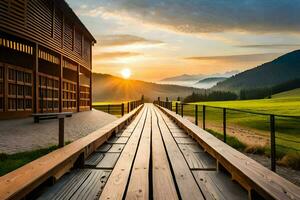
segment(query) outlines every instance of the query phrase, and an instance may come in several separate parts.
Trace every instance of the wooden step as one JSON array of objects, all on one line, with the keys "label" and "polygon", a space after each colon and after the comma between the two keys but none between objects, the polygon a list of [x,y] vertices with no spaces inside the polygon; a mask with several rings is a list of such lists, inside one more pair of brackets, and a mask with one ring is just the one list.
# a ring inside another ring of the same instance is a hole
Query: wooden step
[{"label": "wooden step", "polygon": [[103,153],[103,157],[101,161],[97,164],[96,169],[112,169],[115,165],[115,164],[117,161],[120,155],[120,153]]},{"label": "wooden step", "polygon": [[55,185],[51,187],[37,199],[39,200],[58,200],[79,199],[83,199],[81,200],[90,199],[95,199],[99,196],[102,189],[111,171],[109,170],[105,170],[83,169],[75,170],[61,178]]},{"label": "wooden step", "polygon": [[201,171],[196,170],[198,171],[193,171],[194,176],[202,191],[206,199],[210,199],[237,200],[247,199],[248,198],[248,194],[246,190],[241,187],[240,185],[235,182],[231,180],[231,177],[222,172],[212,171],[205,171],[201,170]]},{"label": "wooden step", "polygon": [[90,167],[95,168],[98,164],[104,157],[104,154],[102,153],[96,152],[94,153],[88,157],[87,161],[86,159],[84,165],[88,167]]}]

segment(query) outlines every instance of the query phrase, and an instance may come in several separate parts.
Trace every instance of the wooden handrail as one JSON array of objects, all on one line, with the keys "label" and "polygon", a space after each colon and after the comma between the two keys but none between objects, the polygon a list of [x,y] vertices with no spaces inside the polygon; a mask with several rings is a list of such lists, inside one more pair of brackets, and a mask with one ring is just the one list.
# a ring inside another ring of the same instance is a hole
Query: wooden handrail
[{"label": "wooden handrail", "polygon": [[277,174],[266,168],[257,162],[231,147],[204,130],[194,124],[188,120],[163,107],[157,105],[160,109],[198,142],[206,151],[216,159],[219,167],[223,167],[232,175],[232,179],[236,181],[248,191],[249,199],[255,199],[255,195],[258,194],[267,199],[291,199],[300,199],[300,188]]},{"label": "wooden handrail", "polygon": [[81,162],[93,152],[109,138],[114,133],[115,133],[123,127],[136,116],[143,106],[143,104],[136,108],[136,109],[113,122],[97,130],[92,133],[69,144],[62,148],[56,150],[23,166],[1,177],[0,178],[0,200],[13,199],[21,199],[50,178],[58,179],[72,168],[74,167],[75,163]]}]

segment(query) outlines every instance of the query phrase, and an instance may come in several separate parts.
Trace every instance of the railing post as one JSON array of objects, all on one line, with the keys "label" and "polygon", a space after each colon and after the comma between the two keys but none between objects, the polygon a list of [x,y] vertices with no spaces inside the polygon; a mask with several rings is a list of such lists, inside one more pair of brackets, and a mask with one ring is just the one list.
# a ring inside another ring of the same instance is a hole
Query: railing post
[{"label": "railing post", "polygon": [[224,138],[223,140],[226,144],[226,108],[223,108],[223,134]]},{"label": "railing post", "polygon": [[198,106],[196,103],[195,108],[195,125],[199,126],[198,125]]},{"label": "railing post", "polygon": [[128,101],[127,104],[127,113],[131,112],[130,111],[129,108],[130,103]]},{"label": "railing post", "polygon": [[110,113],[110,105],[108,104],[107,108],[107,112]]},{"label": "railing post", "polygon": [[59,142],[58,146],[61,147],[65,146],[64,145],[64,117],[59,117]]},{"label": "railing post", "polygon": [[275,117],[274,115],[270,115],[270,123],[271,139],[271,170],[275,172],[276,172],[276,150],[275,133]]},{"label": "railing post", "polygon": [[176,104],[175,111],[177,115],[178,113],[178,102],[176,102]]},{"label": "railing post", "polygon": [[121,106],[121,115],[124,116],[124,103],[122,103]]},{"label": "railing post", "polygon": [[207,106],[203,105],[203,118],[202,116],[203,120],[203,128],[205,131],[206,126],[205,128],[205,123],[206,111],[206,107]]},{"label": "railing post", "polygon": [[184,105],[185,104],[181,103],[181,117],[183,117],[183,113]]}]

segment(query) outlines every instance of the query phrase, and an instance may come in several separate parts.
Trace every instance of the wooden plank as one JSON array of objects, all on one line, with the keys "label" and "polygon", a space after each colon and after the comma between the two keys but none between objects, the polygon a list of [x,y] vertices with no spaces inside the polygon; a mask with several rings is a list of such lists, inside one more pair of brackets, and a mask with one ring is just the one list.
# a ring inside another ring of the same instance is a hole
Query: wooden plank
[{"label": "wooden plank", "polygon": [[125,137],[130,137],[133,131],[132,129],[128,130],[127,129],[121,133],[120,136]]},{"label": "wooden plank", "polygon": [[120,156],[118,161],[115,166],[107,182],[99,199],[122,199],[125,191],[133,162],[134,158],[141,134],[143,130],[144,124],[148,110],[147,106],[144,106],[142,113],[141,120],[140,120],[132,134],[124,148]]},{"label": "wooden plank", "polygon": [[188,149],[190,151],[194,153],[204,152],[204,149],[198,144],[178,144],[179,148],[182,150]]},{"label": "wooden plank", "polygon": [[70,197],[70,200],[93,200],[99,198],[101,192],[111,172],[112,171],[106,170],[92,170],[91,174],[88,177],[85,181],[78,189],[73,195],[71,199]]},{"label": "wooden plank", "polygon": [[112,169],[115,165],[115,164],[117,161],[120,155],[120,153],[104,153],[104,156],[102,160],[97,164],[96,168],[99,169]]},{"label": "wooden plank", "polygon": [[189,137],[183,137],[185,138],[180,137],[176,137],[175,139],[178,144],[197,144],[196,141]]},{"label": "wooden plank", "polygon": [[149,199],[149,170],[150,160],[150,156],[151,128],[151,107],[147,105],[147,106],[149,110],[146,119],[143,131],[141,137],[136,155],[131,173],[130,180],[128,184],[127,194],[126,195],[126,199],[145,199],[145,200]]},{"label": "wooden plank", "polygon": [[177,145],[168,128],[164,120],[165,117],[163,113],[157,109],[155,109],[158,119],[158,123],[160,128],[167,152],[173,171],[179,191],[182,199],[204,199],[204,198],[190,170],[188,165],[185,160],[185,159]]},{"label": "wooden plank", "polygon": [[56,184],[51,187],[37,199],[40,200],[55,200],[57,199],[62,200],[66,200],[71,198],[72,196],[76,191],[83,183],[90,174],[91,174],[92,170],[90,169],[84,169],[82,170],[75,170],[73,171],[69,174],[67,174],[60,179]]},{"label": "wooden plank", "polygon": [[121,153],[121,152],[123,149],[125,145],[126,144],[113,144],[111,148],[110,148],[108,152],[111,153]]},{"label": "wooden plank", "polygon": [[90,167],[96,167],[100,161],[104,158],[104,155],[105,154],[96,152],[94,153],[88,157],[87,161],[86,159],[84,165]]},{"label": "wooden plank", "polygon": [[[207,153],[205,152],[196,152],[196,153],[191,150],[191,148],[181,148],[181,150],[191,170],[192,169],[196,169],[215,170],[216,168],[216,160]],[[185,145],[188,146],[190,145]]]},{"label": "wooden plank", "polygon": [[192,135],[203,148],[210,154],[217,159],[219,163],[228,170],[231,174],[233,179],[240,183],[241,185],[249,191],[249,198],[251,198],[251,190],[255,190],[256,193],[267,199],[300,199],[300,192],[299,187],[290,182],[277,174],[262,166],[262,165],[219,140],[206,131],[195,125],[188,120],[183,118],[168,110],[160,107],[161,110]]},{"label": "wooden plank", "polygon": [[104,152],[104,153],[108,151],[112,146],[112,144],[105,143],[99,147],[96,151],[97,152]]},{"label": "wooden plank", "polygon": [[107,143],[112,144],[126,144],[128,140],[128,137],[114,137],[110,138],[107,142]]},{"label": "wooden plank", "polygon": [[171,132],[174,138],[175,137],[182,137],[182,138],[186,137],[190,137],[188,134],[183,131],[179,130],[181,131],[171,131]]},{"label": "wooden plank", "polygon": [[230,176],[226,175],[225,173],[214,171],[200,171],[196,170],[198,171],[193,171],[194,176],[203,192],[204,195],[206,199],[212,199],[237,200],[248,199],[248,195],[246,190],[241,187],[240,185],[235,182],[232,181]]},{"label": "wooden plank", "polygon": [[175,185],[171,171],[166,152],[158,125],[157,118],[154,110],[152,107],[152,166],[153,188],[153,199],[174,199],[174,200],[178,199],[178,198]]}]

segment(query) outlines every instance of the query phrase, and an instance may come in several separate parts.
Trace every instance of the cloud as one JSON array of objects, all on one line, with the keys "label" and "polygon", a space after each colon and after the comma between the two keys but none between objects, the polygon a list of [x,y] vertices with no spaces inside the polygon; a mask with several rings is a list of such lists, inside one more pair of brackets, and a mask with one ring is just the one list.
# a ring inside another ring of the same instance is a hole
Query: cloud
[{"label": "cloud", "polygon": [[190,33],[200,33],[223,32],[233,31],[262,33],[277,32],[289,32],[298,33],[300,30],[299,22],[300,16],[300,0],[286,0],[282,1],[278,0],[220,0],[216,1],[208,0],[150,0],[115,0],[111,1],[101,0],[87,0],[84,4],[89,4],[88,8],[81,8],[81,12],[91,16],[98,16],[107,17],[116,16],[122,19],[129,18],[139,21],[146,24],[148,23],[158,25],[163,27],[181,32]]},{"label": "cloud", "polygon": [[142,53],[132,52],[102,52],[104,53],[95,54],[93,57],[93,59],[98,60],[104,60],[115,59],[122,58],[133,57],[142,55]]},{"label": "cloud", "polygon": [[97,37],[99,42],[99,45],[105,47],[117,46],[121,46],[135,44],[143,44],[147,45],[147,44],[151,45],[156,44],[163,44],[163,42],[158,40],[154,40],[148,39],[141,37],[132,35],[124,34],[119,34],[115,35],[101,35]]},{"label": "cloud", "polygon": [[296,49],[300,48],[300,44],[260,44],[256,45],[239,45],[235,47],[247,48],[251,48],[268,49]]},{"label": "cloud", "polygon": [[277,53],[263,53],[261,54],[250,54],[236,55],[218,56],[201,56],[189,57],[183,58],[187,60],[202,61],[214,61],[233,62],[252,62],[266,60],[271,60],[283,54]]}]

